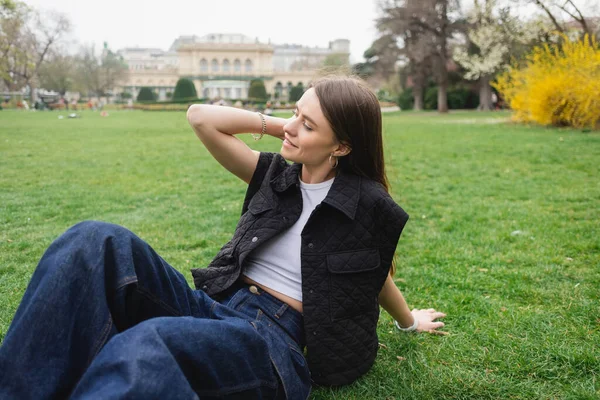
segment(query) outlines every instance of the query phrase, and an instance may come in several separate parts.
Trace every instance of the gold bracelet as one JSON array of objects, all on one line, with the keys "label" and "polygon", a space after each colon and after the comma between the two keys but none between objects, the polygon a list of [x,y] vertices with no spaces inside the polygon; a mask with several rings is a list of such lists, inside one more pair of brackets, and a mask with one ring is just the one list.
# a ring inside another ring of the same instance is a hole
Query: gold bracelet
[{"label": "gold bracelet", "polygon": [[252,133],[251,135],[255,141],[260,140],[266,132],[267,127],[266,124],[266,120],[263,114],[259,112],[256,113],[261,117],[262,129],[260,134],[258,134]]}]

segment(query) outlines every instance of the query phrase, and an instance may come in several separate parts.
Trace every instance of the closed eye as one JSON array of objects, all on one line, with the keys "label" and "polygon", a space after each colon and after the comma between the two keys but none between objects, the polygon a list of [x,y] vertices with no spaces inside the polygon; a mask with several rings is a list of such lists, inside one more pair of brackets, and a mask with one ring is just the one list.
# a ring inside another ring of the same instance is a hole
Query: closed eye
[{"label": "closed eye", "polygon": [[[309,131],[313,131],[313,129],[309,126],[305,123],[307,122],[303,122],[303,126]],[[296,108],[293,112],[293,116],[297,117],[298,115],[297,116],[298,112]]]}]

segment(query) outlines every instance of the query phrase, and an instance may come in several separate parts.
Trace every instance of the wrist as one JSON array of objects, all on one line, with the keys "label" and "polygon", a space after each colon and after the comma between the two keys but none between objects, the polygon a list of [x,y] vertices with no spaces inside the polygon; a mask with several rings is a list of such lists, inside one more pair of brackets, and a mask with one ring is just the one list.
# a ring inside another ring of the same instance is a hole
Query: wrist
[{"label": "wrist", "polygon": [[394,320],[394,324],[398,330],[405,332],[409,332],[416,331],[418,326],[418,322],[417,318],[413,315],[413,324],[407,327],[401,327],[398,321]]},{"label": "wrist", "polygon": [[260,140],[263,136],[263,135],[267,133],[267,127],[266,116],[259,112],[255,113],[259,116],[261,123],[261,130],[259,134],[257,133],[251,133],[251,135],[255,141]]},{"label": "wrist", "polygon": [[283,118],[271,116],[265,116],[267,124],[267,130],[266,134],[284,140],[284,133],[283,128],[287,122],[287,120]]}]

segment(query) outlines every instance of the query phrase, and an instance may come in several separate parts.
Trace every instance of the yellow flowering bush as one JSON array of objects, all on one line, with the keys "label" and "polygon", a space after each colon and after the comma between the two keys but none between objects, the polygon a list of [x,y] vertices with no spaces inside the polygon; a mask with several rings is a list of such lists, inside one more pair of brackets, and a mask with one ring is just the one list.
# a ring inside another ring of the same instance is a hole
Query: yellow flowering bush
[{"label": "yellow flowering bush", "polygon": [[499,76],[493,85],[502,95],[514,112],[514,119],[521,122],[532,122],[544,125],[567,126],[582,128],[600,129],[600,48],[597,41],[586,37],[577,41],[569,41],[566,36],[561,44],[553,48],[547,45],[536,47],[521,66],[514,65]]}]

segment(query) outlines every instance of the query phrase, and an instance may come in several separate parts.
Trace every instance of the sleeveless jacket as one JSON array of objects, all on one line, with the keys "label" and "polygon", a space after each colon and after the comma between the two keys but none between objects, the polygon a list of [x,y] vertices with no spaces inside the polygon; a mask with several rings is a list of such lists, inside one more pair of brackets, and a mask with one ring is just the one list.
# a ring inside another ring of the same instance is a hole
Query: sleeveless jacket
[{"label": "sleeveless jacket", "polygon": [[[330,386],[349,384],[368,371],[374,362],[378,349],[376,329],[379,313],[378,295],[387,277],[399,237],[409,217],[394,201],[380,183],[340,170],[326,197],[310,216],[301,234],[301,266],[304,326],[307,350],[307,359],[313,383]],[[195,286],[210,295],[216,296],[227,289],[240,277],[245,258],[256,248],[275,235],[292,226],[299,217],[302,210],[302,198],[299,185],[300,164],[289,164],[277,153],[261,153],[256,170],[247,189],[241,216],[232,239],[224,245],[207,268],[192,270]]]}]

